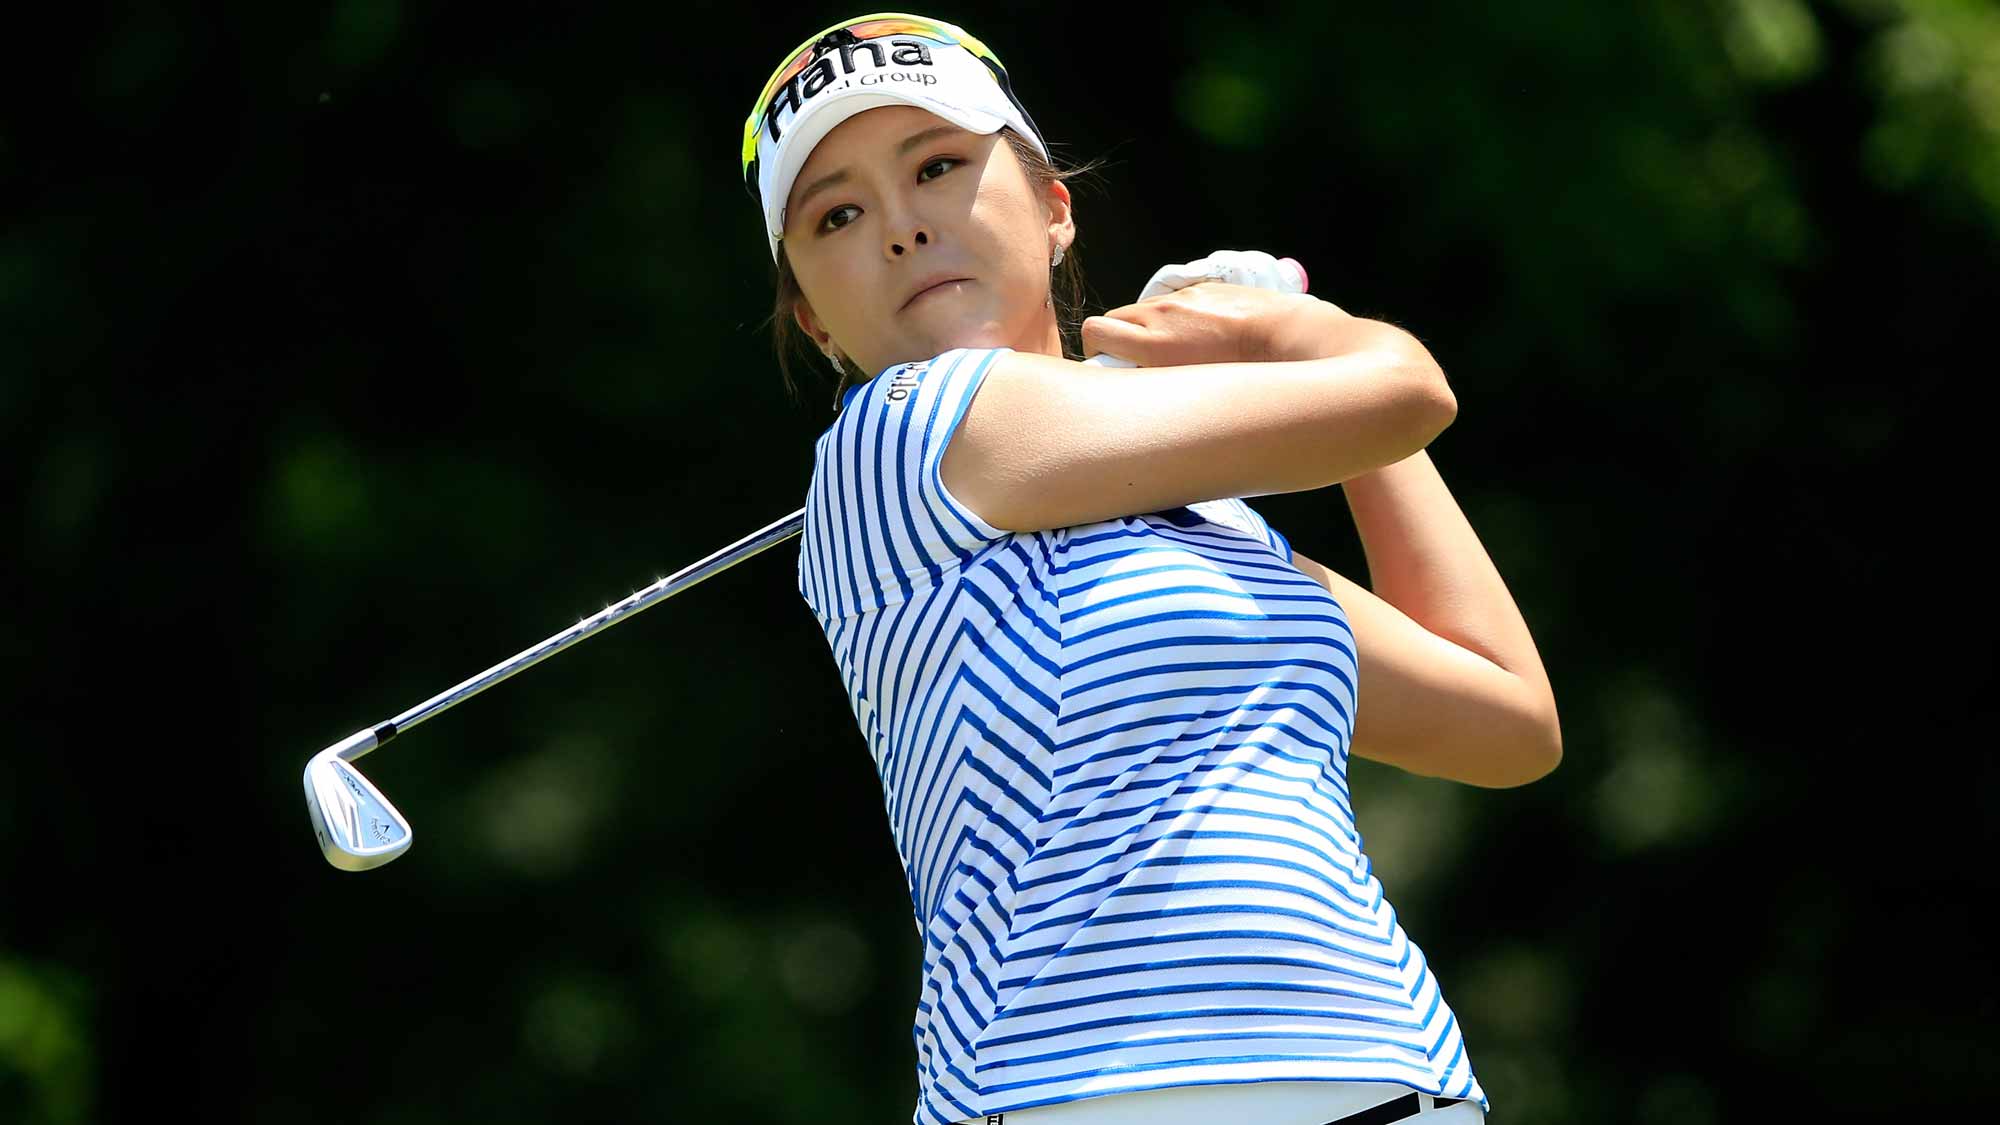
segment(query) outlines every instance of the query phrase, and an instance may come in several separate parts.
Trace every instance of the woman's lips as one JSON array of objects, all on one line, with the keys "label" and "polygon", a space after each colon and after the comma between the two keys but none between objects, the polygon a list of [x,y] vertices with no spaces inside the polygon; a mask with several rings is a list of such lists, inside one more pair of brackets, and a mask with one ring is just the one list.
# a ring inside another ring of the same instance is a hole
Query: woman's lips
[{"label": "woman's lips", "polygon": [[970,281],[971,278],[955,277],[940,280],[919,290],[903,303],[902,309],[907,309],[926,296],[943,291],[949,287],[957,284]]}]

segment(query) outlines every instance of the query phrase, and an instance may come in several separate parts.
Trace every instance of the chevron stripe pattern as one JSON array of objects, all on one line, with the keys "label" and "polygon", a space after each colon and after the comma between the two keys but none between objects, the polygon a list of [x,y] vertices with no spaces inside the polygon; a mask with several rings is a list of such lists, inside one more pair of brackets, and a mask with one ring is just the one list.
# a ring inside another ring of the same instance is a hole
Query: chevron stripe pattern
[{"label": "chevron stripe pattern", "polygon": [[924,953],[913,1032],[920,1095],[912,1121],[932,1125],[1108,1094],[1189,1085],[1279,1081],[1381,1082],[1485,1104],[1457,1025],[1421,952],[1404,934],[1361,847],[1345,777],[1356,698],[1355,642],[1333,596],[1292,566],[1289,544],[1240,499],[1032,534],[996,530],[946,492],[938,469],[946,444],[999,350],[961,350],[891,370],[850,391],[846,407],[818,443],[799,564],[799,591],[819,620],[875,764]]}]

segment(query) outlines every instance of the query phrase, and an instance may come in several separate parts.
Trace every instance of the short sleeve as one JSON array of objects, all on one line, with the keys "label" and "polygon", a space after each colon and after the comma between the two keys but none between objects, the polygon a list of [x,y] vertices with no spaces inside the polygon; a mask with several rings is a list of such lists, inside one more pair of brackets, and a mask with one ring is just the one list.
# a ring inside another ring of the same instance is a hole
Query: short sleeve
[{"label": "short sleeve", "polygon": [[941,479],[941,461],[949,442],[986,373],[1004,349],[958,349],[928,360],[892,367],[854,390],[837,419],[818,442],[800,558],[800,592],[817,614],[844,618],[905,600],[917,591],[945,580],[1009,533],[993,527],[952,496]]}]

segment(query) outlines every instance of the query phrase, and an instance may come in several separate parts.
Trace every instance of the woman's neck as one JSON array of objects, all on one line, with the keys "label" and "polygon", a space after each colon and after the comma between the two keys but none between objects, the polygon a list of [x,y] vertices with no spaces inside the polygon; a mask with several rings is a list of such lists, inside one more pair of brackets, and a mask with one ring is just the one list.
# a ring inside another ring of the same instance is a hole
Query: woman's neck
[{"label": "woman's neck", "polygon": [[[1061,329],[1053,310],[1046,310],[1028,327],[1011,338],[987,338],[949,344],[930,352],[929,345],[915,347],[913,352],[924,352],[883,365],[881,370],[887,370],[906,362],[916,362],[955,348],[986,348],[1005,347],[1020,352],[1045,355],[1060,358],[1064,356]],[[878,374],[861,368],[843,382],[848,386],[860,385],[870,381]],[[859,369],[859,364],[848,358],[843,365],[844,370]]]}]

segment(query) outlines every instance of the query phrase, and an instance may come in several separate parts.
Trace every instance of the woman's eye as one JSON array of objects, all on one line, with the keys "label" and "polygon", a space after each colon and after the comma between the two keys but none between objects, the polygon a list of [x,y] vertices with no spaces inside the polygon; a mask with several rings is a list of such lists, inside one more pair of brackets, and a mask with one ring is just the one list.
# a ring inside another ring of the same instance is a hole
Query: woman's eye
[{"label": "woman's eye", "polygon": [[961,162],[955,159],[939,157],[923,165],[919,172],[919,182],[924,182],[942,175],[951,168],[956,166]]},{"label": "woman's eye", "polygon": [[830,210],[819,225],[822,232],[835,230],[852,222],[859,213],[859,209],[853,205],[843,205]]}]

